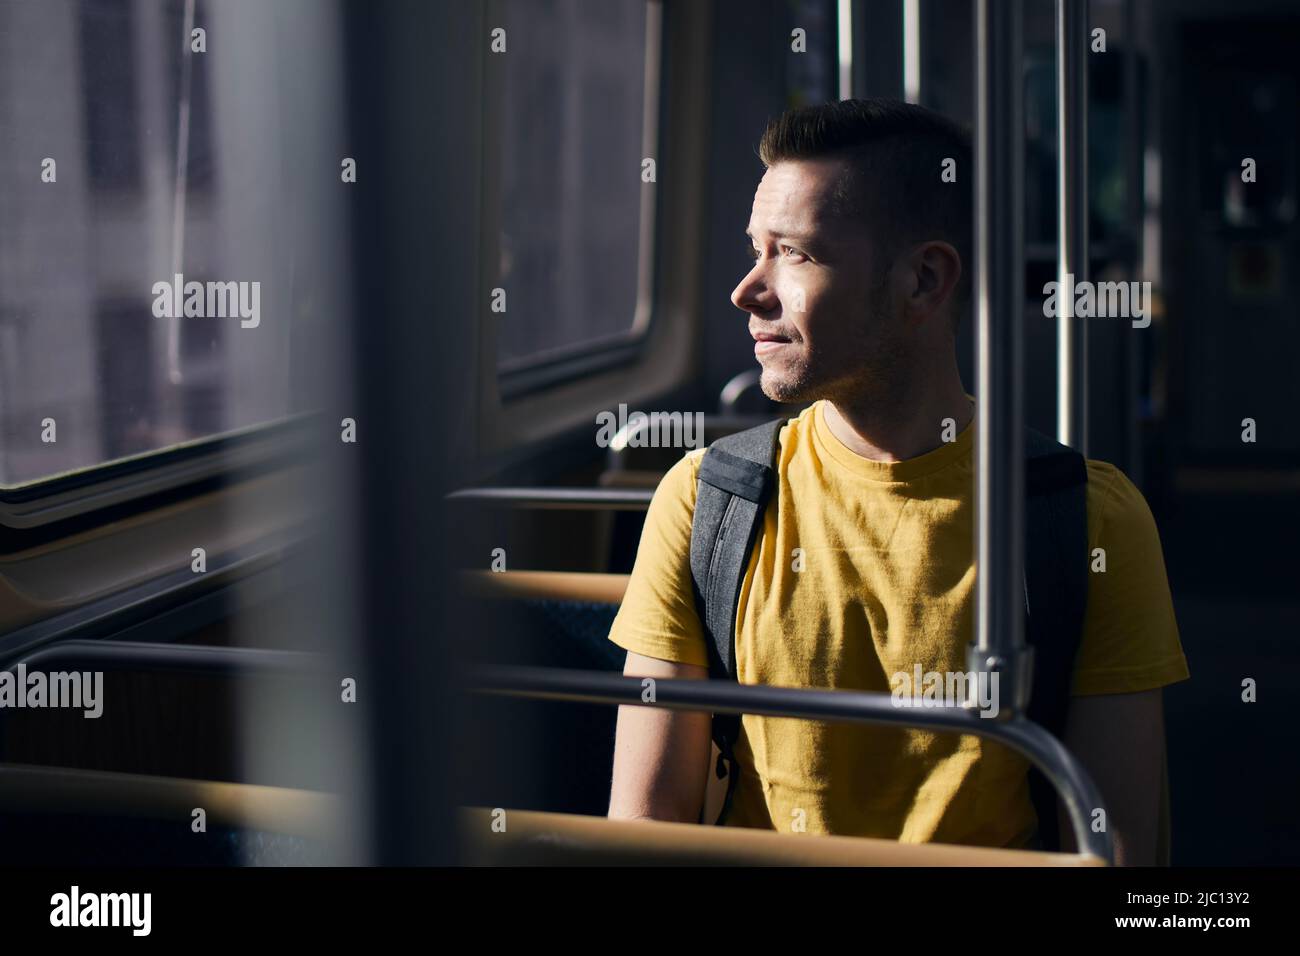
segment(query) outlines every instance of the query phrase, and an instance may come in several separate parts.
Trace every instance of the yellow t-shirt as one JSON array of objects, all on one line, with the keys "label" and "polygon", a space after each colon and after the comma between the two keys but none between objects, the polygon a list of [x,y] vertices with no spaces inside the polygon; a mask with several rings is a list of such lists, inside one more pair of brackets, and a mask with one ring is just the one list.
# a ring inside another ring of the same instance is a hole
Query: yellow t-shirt
[{"label": "yellow t-shirt", "polygon": [[[850,451],[828,430],[819,401],[785,424],[780,435],[778,500],[770,506],[742,585],[736,625],[737,671],[741,683],[892,692],[891,676],[903,672],[964,672],[973,623],[973,421],[952,442],[901,463],[868,460]],[[973,735],[745,715],[735,754],[742,770],[727,824],[790,831],[796,820],[806,832],[985,846],[1024,847],[1037,827],[1027,782],[1028,762],[1009,748]],[[1121,471],[1105,462],[1087,460],[1088,549],[1105,548],[1106,571],[1092,573],[1073,691],[1077,695],[1136,692],[1187,679],[1157,528],[1142,495]],[[626,650],[668,661],[707,665],[705,639],[693,599],[689,552],[698,471],[704,448],[689,452],[665,474],[650,505],[634,568],[609,639]]]}]

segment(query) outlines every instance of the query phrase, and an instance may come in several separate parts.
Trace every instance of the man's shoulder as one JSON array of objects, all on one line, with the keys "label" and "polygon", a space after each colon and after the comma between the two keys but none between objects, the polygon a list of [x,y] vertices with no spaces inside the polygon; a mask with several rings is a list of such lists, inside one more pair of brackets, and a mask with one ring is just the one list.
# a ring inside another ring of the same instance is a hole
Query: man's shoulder
[{"label": "man's shoulder", "polygon": [[672,465],[661,481],[661,485],[667,482],[694,482],[698,477],[701,463],[710,446],[706,446],[686,451],[680,459]]},{"label": "man's shoulder", "polygon": [[1146,534],[1155,530],[1154,517],[1142,492],[1120,468],[1104,460],[1086,459],[1088,485],[1087,500],[1089,516],[1090,537],[1093,538],[1104,530]]},{"label": "man's shoulder", "polygon": [[647,518],[651,520],[677,512],[683,512],[688,518],[693,510],[696,496],[696,485],[701,461],[708,449],[703,447],[686,451],[665,473],[656,487]]}]

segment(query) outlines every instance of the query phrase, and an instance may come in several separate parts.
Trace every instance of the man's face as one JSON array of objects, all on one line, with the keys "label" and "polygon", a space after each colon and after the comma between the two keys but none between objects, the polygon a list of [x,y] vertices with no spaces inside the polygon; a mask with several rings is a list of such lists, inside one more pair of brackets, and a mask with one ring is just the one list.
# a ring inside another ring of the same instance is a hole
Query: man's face
[{"label": "man's face", "polygon": [[772,400],[788,403],[818,400],[850,401],[887,390],[900,371],[906,345],[894,305],[889,271],[868,224],[835,211],[831,198],[844,168],[840,159],[781,161],[767,170],[756,191],[747,233],[751,241],[754,266],[732,293],[731,302],[749,315],[749,331],[756,341],[754,354],[762,367],[761,389]]}]

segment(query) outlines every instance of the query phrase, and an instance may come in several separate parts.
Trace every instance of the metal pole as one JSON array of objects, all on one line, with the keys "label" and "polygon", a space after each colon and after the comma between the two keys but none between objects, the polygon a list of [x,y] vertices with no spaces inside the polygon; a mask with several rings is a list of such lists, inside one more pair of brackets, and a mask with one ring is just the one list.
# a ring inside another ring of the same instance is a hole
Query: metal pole
[{"label": "metal pole", "polygon": [[1023,711],[1028,704],[1033,652],[1023,644],[1024,485],[1022,348],[1024,286],[1023,231],[1023,103],[1021,0],[976,0],[976,92],[977,96],[975,290],[977,303],[976,570],[975,641],[968,654],[969,670],[998,672],[1003,714],[1008,719]]},{"label": "metal pole", "polygon": [[1058,199],[1058,362],[1057,439],[1087,456],[1087,355],[1086,320],[1074,317],[1073,307],[1075,283],[1088,279],[1087,79],[1088,35],[1088,0],[1056,0]]},{"label": "metal pole", "polygon": [[843,100],[853,98],[854,64],[854,13],[852,0],[838,0],[837,6],[838,68],[838,99]]},{"label": "metal pole", "polygon": [[885,97],[900,100],[904,99],[904,0],[851,0],[852,20],[852,95],[857,98],[872,97]]},{"label": "metal pole", "polygon": [[[1125,151],[1126,213],[1128,240],[1125,244],[1125,265],[1132,275],[1143,279],[1143,235],[1144,201],[1142,188],[1145,147],[1142,129],[1138,82],[1138,19],[1134,0],[1124,0],[1124,29],[1127,40],[1124,50],[1124,90],[1125,140],[1129,145]],[[1126,384],[1123,408],[1126,424],[1124,472],[1139,487],[1143,487],[1144,481],[1139,402],[1141,358],[1138,336],[1124,334]]]},{"label": "metal pole", "polygon": [[530,667],[490,667],[474,672],[471,686],[476,692],[537,699],[660,707],[670,709],[801,718],[815,720],[931,728],[981,736],[1003,743],[1023,755],[1046,776],[1065,803],[1078,849],[1113,864],[1113,846],[1108,832],[1092,832],[1091,808],[1102,806],[1100,794],[1080,763],[1048,731],[1022,717],[1009,721],[981,717],[977,710],[951,703],[920,707],[901,707],[889,693],[777,687],[708,680],[654,679],[652,699],[647,700],[645,678],[627,677],[614,673]]}]

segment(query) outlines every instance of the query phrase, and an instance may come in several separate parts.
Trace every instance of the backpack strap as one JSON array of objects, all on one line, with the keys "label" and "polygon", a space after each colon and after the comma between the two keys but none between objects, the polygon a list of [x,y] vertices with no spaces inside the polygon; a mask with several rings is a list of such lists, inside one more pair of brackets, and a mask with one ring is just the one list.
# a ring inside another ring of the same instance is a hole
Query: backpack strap
[{"label": "backpack strap", "polygon": [[[1087,468],[1082,454],[1033,429],[1025,429],[1026,488],[1024,586],[1026,609],[1026,641],[1033,649],[1033,682],[1026,716],[1059,739],[1063,739],[1076,659],[1080,645],[1089,582],[1086,500]],[[1060,849],[1056,791],[1036,767],[1029,771],[1029,791],[1039,820],[1037,839],[1043,849],[1054,853]]]},{"label": "backpack strap", "polygon": [[[776,483],[776,460],[779,433],[786,420],[780,419],[713,441],[701,461],[692,526],[690,561],[696,603],[706,637],[710,678],[737,681],[734,636],[739,595],[753,545],[764,516],[766,503]],[[740,732],[740,715],[714,714],[713,739],[721,752],[716,769],[718,778],[728,777],[726,798],[718,823],[727,815],[739,775],[733,748]]]}]

